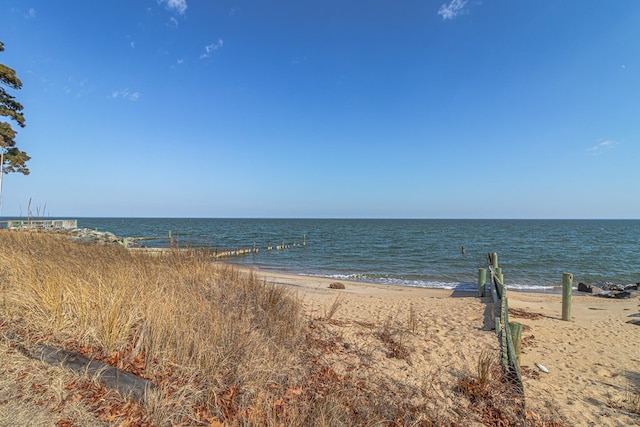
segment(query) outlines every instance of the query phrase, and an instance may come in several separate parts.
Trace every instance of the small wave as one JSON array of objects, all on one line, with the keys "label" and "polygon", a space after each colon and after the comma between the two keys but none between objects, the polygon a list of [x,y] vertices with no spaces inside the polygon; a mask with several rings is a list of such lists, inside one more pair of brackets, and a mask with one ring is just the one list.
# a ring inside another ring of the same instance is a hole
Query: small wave
[{"label": "small wave", "polygon": [[413,280],[383,276],[378,276],[363,274],[332,274],[327,276],[328,277],[339,280],[348,280],[388,285],[403,286],[437,289],[456,290],[465,290],[472,291],[477,290],[477,284],[470,282],[449,282],[433,280]]},{"label": "small wave", "polygon": [[[362,282],[367,282],[379,284],[423,288],[452,290],[473,291],[477,291],[477,282],[451,281],[429,280],[418,279],[414,280],[379,275],[361,274],[356,274],[332,274],[328,275],[314,274],[306,274],[310,276],[317,276],[328,277],[338,280],[348,280]],[[514,283],[516,284],[507,284],[507,289],[511,289],[515,291],[542,292],[553,292],[557,290],[555,287],[549,286],[522,284]]]},{"label": "small wave", "polygon": [[507,282],[507,289],[526,291],[535,291],[537,292],[552,291],[559,288],[552,286],[531,285],[523,284],[508,284]]}]

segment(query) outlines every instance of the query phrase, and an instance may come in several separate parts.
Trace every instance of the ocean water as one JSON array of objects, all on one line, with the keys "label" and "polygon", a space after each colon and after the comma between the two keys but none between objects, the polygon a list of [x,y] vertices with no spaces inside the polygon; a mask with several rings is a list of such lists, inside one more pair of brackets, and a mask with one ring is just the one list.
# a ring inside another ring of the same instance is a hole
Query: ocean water
[{"label": "ocean water", "polygon": [[[157,237],[141,243],[151,247],[168,246],[169,231],[181,246],[220,248],[250,247],[255,243],[260,250],[257,254],[228,258],[224,261],[267,270],[397,285],[453,289],[476,289],[478,267],[486,267],[486,253],[497,252],[507,286],[511,289],[536,290],[552,290],[561,287],[562,272],[574,273],[574,287],[580,282],[592,284],[608,281],[626,284],[640,282],[640,220],[453,220],[349,219],[210,219],[78,218],[78,226],[112,232],[122,237]],[[292,247],[284,250],[275,250],[283,241]],[[275,249],[267,251],[269,241]],[[304,237],[307,246],[301,246]]]}]

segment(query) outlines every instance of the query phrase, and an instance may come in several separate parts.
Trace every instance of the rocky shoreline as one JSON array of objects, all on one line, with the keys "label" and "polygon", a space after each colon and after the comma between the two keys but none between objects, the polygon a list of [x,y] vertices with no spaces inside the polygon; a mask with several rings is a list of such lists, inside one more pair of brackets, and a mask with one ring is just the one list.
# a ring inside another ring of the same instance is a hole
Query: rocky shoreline
[{"label": "rocky shoreline", "polygon": [[121,237],[109,232],[103,232],[86,228],[78,229],[69,230],[69,234],[73,239],[83,243],[103,244],[112,245],[120,245],[127,248],[144,247],[137,242],[137,239],[129,237]]},{"label": "rocky shoreline", "polygon": [[634,297],[640,297],[640,291],[638,290],[640,283],[632,284],[618,284],[607,282],[597,285],[588,285],[581,282],[578,285],[577,291],[600,297],[619,299],[626,299]]},{"label": "rocky shoreline", "polygon": [[121,246],[128,248],[145,247],[138,243],[136,238],[115,236],[112,232],[101,231],[85,228],[68,228],[48,227],[27,230],[33,232],[43,232],[67,236],[71,239],[82,243]]}]

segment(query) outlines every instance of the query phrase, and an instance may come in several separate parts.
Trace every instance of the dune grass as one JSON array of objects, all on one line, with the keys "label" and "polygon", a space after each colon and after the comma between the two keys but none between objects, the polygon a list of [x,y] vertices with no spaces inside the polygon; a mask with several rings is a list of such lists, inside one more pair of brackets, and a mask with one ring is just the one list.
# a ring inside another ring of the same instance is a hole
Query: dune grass
[{"label": "dune grass", "polygon": [[[211,263],[203,251],[176,252],[160,257],[133,254],[119,247],[78,244],[55,236],[33,233],[1,232],[0,240],[0,315],[11,328],[28,332],[30,340],[50,342],[110,362],[118,367],[131,370],[168,387],[165,391],[176,401],[166,405],[166,396],[155,396],[154,424],[182,422],[184,407],[201,407],[203,415],[224,419],[238,416],[222,406],[246,410],[262,398],[263,390],[286,388],[286,384],[299,381],[301,373],[298,349],[304,338],[304,325],[299,303],[288,289],[266,284],[253,275],[241,276],[236,270]],[[167,411],[167,406],[179,408],[177,415]]]},{"label": "dune grass", "polygon": [[[81,400],[100,423],[107,425],[281,425],[292,426],[379,425],[466,425],[464,416],[441,415],[438,409],[438,394],[387,381],[366,382],[335,371],[325,355],[339,348],[334,339],[323,331],[341,304],[338,298],[321,319],[304,314],[301,301],[290,288],[272,285],[253,274],[242,274],[232,267],[213,262],[205,250],[171,251],[165,256],[132,253],[121,247],[80,244],[56,235],[0,230],[0,337],[7,348],[45,343],[81,353],[151,380],[157,387],[141,405],[105,392],[89,378],[57,379],[59,392],[49,399],[52,414],[59,414],[57,425],[83,425],[80,415],[62,409]],[[385,345],[392,345],[394,357],[410,360],[409,350],[402,342],[403,335],[416,327],[409,316],[409,329],[402,331],[386,323],[377,330],[368,325],[363,330]],[[480,382],[483,393],[492,378],[486,365],[477,378],[461,381],[460,405],[467,405],[481,393],[469,397]],[[364,350],[350,347],[351,354],[358,355],[355,364],[369,363]],[[518,426],[518,420],[499,420]],[[476,421],[479,415],[467,415]]]}]

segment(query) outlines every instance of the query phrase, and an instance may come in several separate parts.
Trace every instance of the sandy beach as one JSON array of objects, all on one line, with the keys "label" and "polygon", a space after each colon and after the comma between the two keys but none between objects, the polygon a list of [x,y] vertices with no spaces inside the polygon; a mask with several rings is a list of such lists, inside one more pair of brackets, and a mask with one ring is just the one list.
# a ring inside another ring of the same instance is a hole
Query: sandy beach
[{"label": "sandy beach", "polygon": [[[598,426],[621,426],[636,425],[640,422],[638,416],[628,412],[629,405],[639,408],[638,393],[640,389],[640,356],[637,345],[640,340],[640,326],[628,322],[639,319],[640,299],[615,300],[589,296],[573,296],[571,322],[561,320],[561,295],[553,295],[509,292],[509,306],[512,312],[510,320],[520,322],[525,326],[523,334],[524,343],[520,364],[531,369],[524,379],[525,392],[528,404],[538,405],[549,399],[554,403],[573,425]],[[549,370],[548,374],[541,372],[536,368],[535,363],[541,364]],[[527,313],[526,317],[515,315],[514,309]]]},{"label": "sandy beach", "polygon": [[[336,280],[327,278],[256,271],[270,283],[293,287],[303,302],[308,316],[331,318],[326,333],[338,336],[346,349],[357,349],[371,361],[354,369],[349,350],[333,357],[332,363],[366,379],[368,375],[384,375],[394,381],[401,381],[431,389],[440,395],[440,409],[450,416],[460,410],[449,392],[462,372],[475,370],[481,352],[499,353],[499,342],[493,330],[492,300],[469,293],[446,290],[403,287],[344,281],[345,289],[332,289],[328,286]],[[640,336],[640,326],[628,322],[640,317],[640,299],[616,300],[587,296],[574,296],[571,322],[561,320],[561,295],[509,291],[510,320],[524,324],[521,362],[527,409],[548,411],[569,425],[582,426],[624,426],[640,424],[639,417],[628,410],[633,406],[638,407],[637,391],[640,387],[640,357],[636,349]],[[389,350],[368,335],[365,331],[386,326],[407,331],[397,338],[408,350],[407,359],[389,357]],[[544,366],[550,372],[544,373],[536,364]]]}]

